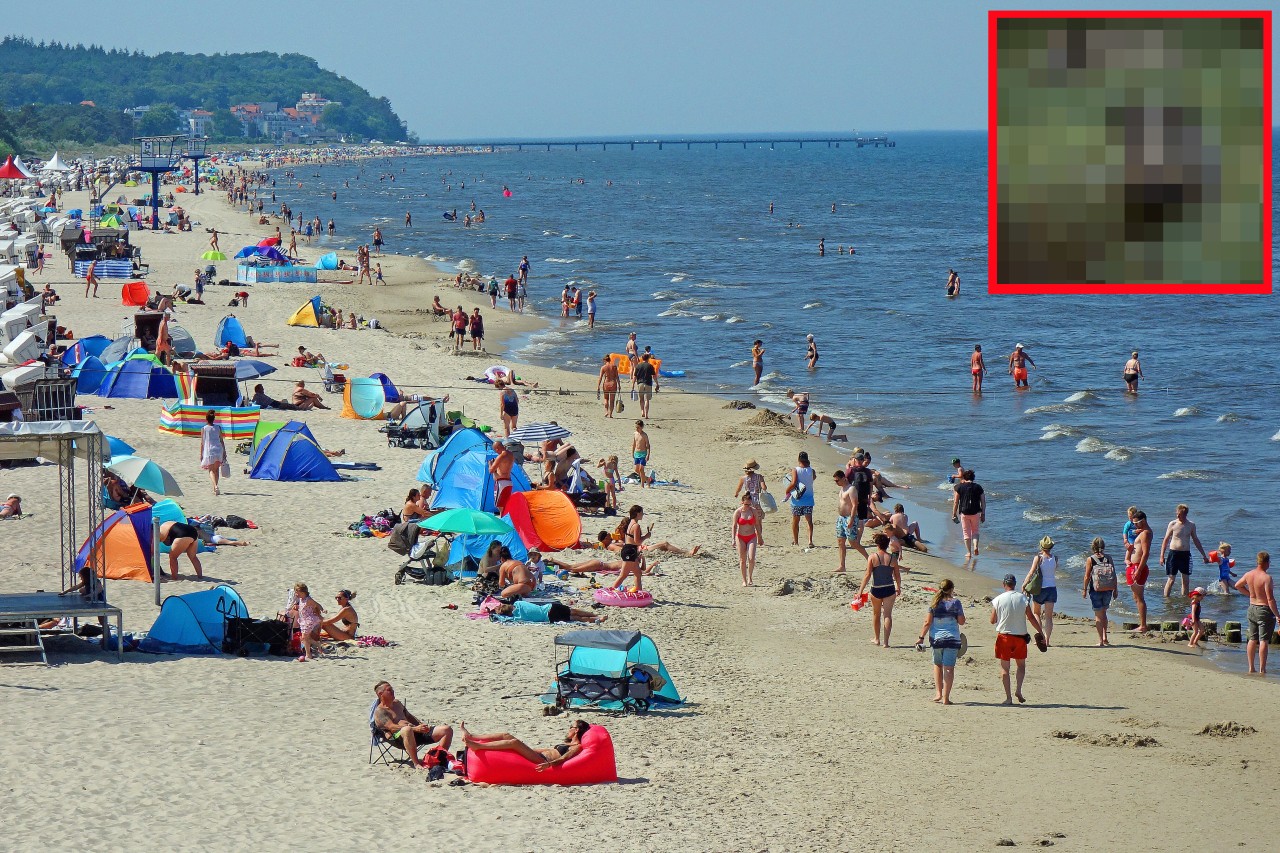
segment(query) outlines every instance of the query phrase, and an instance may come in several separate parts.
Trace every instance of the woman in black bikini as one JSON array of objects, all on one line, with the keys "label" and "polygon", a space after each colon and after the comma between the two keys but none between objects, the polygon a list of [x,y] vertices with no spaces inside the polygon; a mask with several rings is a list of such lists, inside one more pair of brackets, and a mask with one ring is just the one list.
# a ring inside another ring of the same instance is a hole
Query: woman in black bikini
[{"label": "woman in black bikini", "polygon": [[517,429],[519,410],[519,400],[518,395],[513,388],[509,388],[503,380],[495,381],[495,386],[500,392],[500,413],[505,436],[510,436],[511,432]]},{"label": "woman in black bikini", "polygon": [[465,744],[468,750],[499,750],[516,752],[537,765],[536,770],[540,771],[569,760],[582,750],[581,737],[590,729],[590,724],[582,720],[577,720],[571,724],[564,742],[547,749],[533,749],[507,732],[485,735],[472,735],[467,729],[463,720],[459,726]]},{"label": "woman in black bikini", "polygon": [[[881,532],[875,536],[873,541],[878,550],[869,556],[866,571],[859,592],[859,597],[866,593],[869,582],[871,601],[873,608],[873,629],[874,641],[877,646],[889,647],[889,639],[892,627],[892,609],[897,597],[901,594],[901,578],[899,566],[887,550],[891,539]],[[883,624],[883,643],[880,637]]]},{"label": "woman in black bikini", "polygon": [[320,624],[320,633],[321,637],[337,640],[349,641],[355,639],[358,626],[358,617],[350,601],[356,596],[354,592],[344,589],[338,592],[335,598],[340,609],[336,615],[331,618],[322,620]]},{"label": "woman in black bikini", "polygon": [[178,580],[178,556],[185,553],[194,567],[197,580],[202,578],[202,566],[197,555],[199,536],[198,530],[193,526],[185,522],[165,522],[160,527],[160,537],[162,544],[169,546],[169,566],[172,579]]}]

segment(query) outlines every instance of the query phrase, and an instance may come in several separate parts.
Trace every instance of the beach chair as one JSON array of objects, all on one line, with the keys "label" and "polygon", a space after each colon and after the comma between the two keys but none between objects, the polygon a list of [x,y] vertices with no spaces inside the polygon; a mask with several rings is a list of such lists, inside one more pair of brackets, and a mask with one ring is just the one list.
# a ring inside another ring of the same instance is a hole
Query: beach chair
[{"label": "beach chair", "polygon": [[407,764],[412,765],[412,761],[407,753],[399,743],[391,738],[374,723],[374,715],[379,703],[376,698],[370,707],[368,719],[371,739],[370,743],[369,762],[371,766],[379,764],[389,766]]},{"label": "beach chair", "polygon": [[342,393],[345,387],[347,380],[344,373],[335,372],[333,364],[326,362],[323,366],[321,374],[321,378],[325,390],[330,393]]}]

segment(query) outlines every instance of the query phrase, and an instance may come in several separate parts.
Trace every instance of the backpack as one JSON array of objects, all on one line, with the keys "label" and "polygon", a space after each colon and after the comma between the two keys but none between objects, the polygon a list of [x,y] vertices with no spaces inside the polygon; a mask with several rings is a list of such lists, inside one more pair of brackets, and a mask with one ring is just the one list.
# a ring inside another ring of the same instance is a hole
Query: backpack
[{"label": "backpack", "polygon": [[1092,582],[1095,592],[1113,591],[1117,589],[1117,576],[1114,564],[1109,556],[1104,553],[1092,554],[1093,564]]}]

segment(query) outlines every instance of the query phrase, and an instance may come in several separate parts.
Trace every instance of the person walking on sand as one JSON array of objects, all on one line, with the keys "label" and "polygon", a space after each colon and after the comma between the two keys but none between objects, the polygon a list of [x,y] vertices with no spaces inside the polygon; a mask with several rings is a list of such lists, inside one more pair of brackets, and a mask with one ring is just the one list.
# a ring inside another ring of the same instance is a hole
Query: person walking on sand
[{"label": "person walking on sand", "polygon": [[1176,508],[1176,517],[1168,524],[1160,548],[1160,562],[1165,566],[1166,580],[1163,593],[1165,598],[1169,598],[1176,575],[1181,574],[1181,587],[1183,597],[1187,596],[1189,592],[1191,568],[1191,544],[1195,545],[1207,565],[1210,561],[1198,537],[1195,524],[1188,519],[1188,506],[1180,503]]},{"label": "person walking on sand", "polygon": [[509,437],[511,433],[518,428],[519,404],[519,397],[514,387],[508,387],[504,381],[500,379],[494,383],[494,387],[499,391],[499,412],[504,432],[504,437]]},{"label": "person walking on sand", "polygon": [[602,357],[602,364],[598,376],[597,389],[598,395],[602,394],[606,418],[613,418],[618,390],[620,383],[617,364],[607,354]]},{"label": "person walking on sand", "polygon": [[798,455],[798,464],[792,471],[790,481],[783,495],[789,500],[792,514],[792,525],[793,545],[798,545],[799,523],[802,516],[807,522],[809,539],[807,549],[814,548],[813,535],[814,530],[812,516],[815,503],[813,491],[814,483],[814,473],[807,453],[802,451]]},{"label": "person walking on sand", "polygon": [[955,596],[955,588],[952,579],[944,578],[933,598],[923,624],[916,648],[922,650],[926,635],[932,648],[935,683],[934,703],[951,706],[950,696],[954,680],[954,668],[962,645],[960,629],[966,622],[962,604]]},{"label": "person walking on sand", "polygon": [[1145,585],[1149,576],[1148,562],[1154,534],[1149,525],[1145,512],[1137,509],[1133,514],[1132,519],[1134,526],[1134,542],[1130,552],[1130,561],[1126,566],[1126,583],[1132,592],[1138,613],[1139,625],[1136,630],[1144,633],[1149,630],[1147,623],[1147,609],[1145,599]]},{"label": "person walking on sand", "polygon": [[838,491],[837,515],[835,532],[838,550],[839,564],[832,574],[846,574],[847,551],[850,544],[859,552],[864,559],[869,555],[860,543],[860,527],[856,515],[857,495],[856,490],[848,481],[846,473],[843,469],[839,469],[832,475]]},{"label": "person walking on sand", "polygon": [[1092,542],[1091,553],[1085,562],[1082,598],[1087,597],[1094,613],[1096,630],[1098,634],[1098,647],[1105,647],[1110,645],[1108,633],[1108,609],[1118,589],[1118,583],[1116,569],[1112,559],[1105,552],[1105,541],[1100,537],[1095,537]]},{"label": "person walking on sand", "polygon": [[634,469],[640,481],[641,488],[645,487],[649,479],[645,470],[651,454],[651,444],[648,436],[644,429],[644,420],[636,420],[631,448],[633,459]]},{"label": "person walking on sand", "polygon": [[763,547],[763,510],[761,494],[768,491],[767,484],[764,477],[759,473],[759,463],[753,458],[744,463],[743,473],[733,495],[736,499],[742,492],[751,497],[751,504],[755,511],[757,537],[756,542],[758,546]]},{"label": "person walking on sand", "polygon": [[962,472],[961,481],[953,488],[953,498],[952,513],[953,521],[960,522],[966,550],[966,560],[979,555],[980,525],[985,522],[985,510],[986,500],[983,488],[975,482],[975,473],[971,468]]},{"label": "person walking on sand", "polygon": [[96,269],[97,259],[93,259],[89,264],[86,270],[85,277],[86,284],[85,297],[89,299],[90,293],[90,289],[92,286],[92,294],[93,298],[98,298],[98,286],[99,282],[96,276]]},{"label": "person walking on sand", "polygon": [[762,340],[756,339],[753,343],[751,352],[754,377],[753,385],[759,385],[762,375],[764,364],[763,360],[765,349]]},{"label": "person walking on sand", "polygon": [[1055,544],[1051,537],[1045,536],[1039,542],[1040,552],[1033,557],[1030,568],[1023,584],[1023,591],[1031,596],[1033,611],[1043,627],[1046,645],[1050,642],[1053,627],[1053,614],[1057,599],[1056,575],[1057,559],[1051,552]]},{"label": "person walking on sand", "polygon": [[971,358],[972,391],[976,394],[982,392],[982,385],[985,374],[985,362],[983,357],[981,345],[975,345]]},{"label": "person walking on sand", "polygon": [[625,352],[633,365],[639,361],[639,351],[636,332],[630,332],[628,340],[625,346]]},{"label": "person walking on sand", "polygon": [[211,250],[216,251],[220,251],[219,240],[220,232],[215,228],[213,228],[208,230],[211,235],[209,245]]},{"label": "person walking on sand", "polygon": [[896,562],[888,552],[889,537],[881,532],[873,540],[878,550],[868,557],[866,570],[858,594],[858,598],[867,593],[870,583],[870,599],[873,606],[873,642],[886,649],[890,647],[890,637],[892,626],[892,610],[897,598],[902,592],[900,569]]},{"label": "person walking on sand", "polygon": [[[1030,600],[1022,593],[1015,591],[1016,579],[1013,574],[1005,574],[1003,581],[1004,591],[993,599],[990,621],[996,628],[995,657],[1000,661],[1002,683],[1006,697],[1003,705],[1012,705],[1015,696],[1020,704],[1027,702],[1022,692],[1025,675],[1025,667],[1028,648],[1027,627],[1029,621],[1038,633],[1041,627],[1031,608]],[[1016,689],[1011,690],[1010,661],[1016,662]],[[1043,642],[1043,637],[1037,633],[1036,640],[1038,645]]]},{"label": "person walking on sand", "polygon": [[1139,358],[1139,352],[1136,350],[1131,352],[1131,357],[1126,363],[1123,370],[1123,378],[1126,384],[1126,390],[1130,393],[1137,393],[1139,380],[1145,378],[1143,374]]},{"label": "person walking on sand", "polygon": [[1270,557],[1267,551],[1259,551],[1257,557],[1257,566],[1242,576],[1235,586],[1237,590],[1249,596],[1249,606],[1246,613],[1248,622],[1247,648],[1248,674],[1258,673],[1265,676],[1270,642],[1280,615],[1275,597],[1273,580],[1269,574]]},{"label": "person walking on sand", "polygon": [[452,327],[454,339],[454,352],[457,353],[463,351],[463,345],[469,326],[469,319],[462,305],[458,305],[451,317]]},{"label": "person walking on sand", "polygon": [[641,416],[646,419],[650,417],[649,409],[653,395],[658,388],[657,372],[651,363],[649,354],[645,353],[638,363],[633,364],[632,373],[632,388],[637,394],[641,409]]},{"label": "person walking on sand", "polygon": [[213,410],[206,413],[206,424],[201,430],[200,456],[201,468],[209,472],[212,482],[214,495],[220,495],[219,485],[222,466],[226,463],[228,458],[221,428],[216,423],[216,414]]},{"label": "person walking on sand", "polygon": [[1029,388],[1029,384],[1027,368],[1028,364],[1033,369],[1037,369],[1034,360],[1026,353],[1023,343],[1017,343],[1008,360],[1008,372],[1015,379],[1015,388]]},{"label": "person walking on sand", "polygon": [[731,533],[738,555],[743,587],[754,587],[753,579],[758,541],[758,532],[760,520],[760,511],[752,502],[750,492],[744,492],[741,497],[741,502],[733,516]]}]

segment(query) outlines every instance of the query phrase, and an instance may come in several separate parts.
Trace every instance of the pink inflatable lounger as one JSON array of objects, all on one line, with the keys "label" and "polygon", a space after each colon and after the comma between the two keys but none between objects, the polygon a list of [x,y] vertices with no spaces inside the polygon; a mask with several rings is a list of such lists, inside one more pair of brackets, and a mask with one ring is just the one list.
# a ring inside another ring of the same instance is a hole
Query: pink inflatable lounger
[{"label": "pink inflatable lounger", "polygon": [[581,785],[616,782],[618,778],[613,743],[608,731],[600,725],[592,724],[582,738],[582,751],[569,760],[542,771],[537,771],[534,763],[515,752],[492,750],[470,750],[467,756],[468,777],[471,782],[507,785]]}]

